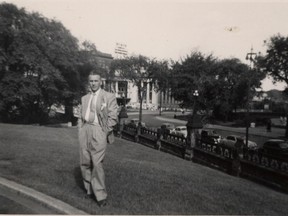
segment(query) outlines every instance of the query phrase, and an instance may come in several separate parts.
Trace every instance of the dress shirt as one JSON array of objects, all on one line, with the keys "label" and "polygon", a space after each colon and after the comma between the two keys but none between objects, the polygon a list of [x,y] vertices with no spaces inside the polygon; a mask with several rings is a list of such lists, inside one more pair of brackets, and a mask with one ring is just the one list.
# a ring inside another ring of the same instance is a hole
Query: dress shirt
[{"label": "dress shirt", "polygon": [[[88,122],[89,122],[89,116],[91,104],[93,96],[93,93],[91,93],[91,94],[88,105],[85,116],[85,121]],[[98,96],[100,91],[100,89],[99,89],[94,93],[96,98],[95,101],[95,103],[97,103]],[[99,124],[97,114],[95,111],[95,118],[93,124]],[[96,104],[94,105],[96,106]]]}]

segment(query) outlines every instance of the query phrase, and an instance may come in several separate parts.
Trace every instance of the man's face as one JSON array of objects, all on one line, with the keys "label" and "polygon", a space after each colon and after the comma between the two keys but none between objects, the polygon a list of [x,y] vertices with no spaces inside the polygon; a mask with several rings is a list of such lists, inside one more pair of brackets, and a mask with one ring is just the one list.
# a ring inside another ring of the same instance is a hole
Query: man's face
[{"label": "man's face", "polygon": [[89,84],[92,91],[92,92],[96,92],[100,87],[101,83],[101,79],[99,75],[90,75],[89,78]]}]

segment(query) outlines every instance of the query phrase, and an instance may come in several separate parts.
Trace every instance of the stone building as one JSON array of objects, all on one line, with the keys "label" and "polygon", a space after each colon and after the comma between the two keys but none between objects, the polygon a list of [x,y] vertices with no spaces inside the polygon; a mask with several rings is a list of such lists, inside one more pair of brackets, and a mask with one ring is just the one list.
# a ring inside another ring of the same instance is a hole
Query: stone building
[{"label": "stone building", "polygon": [[[142,85],[145,90],[143,101],[143,105],[142,105],[144,109],[158,109],[160,106],[164,108],[171,109],[179,108],[179,102],[175,101],[171,94],[169,90],[165,92],[160,93],[155,91],[154,84],[149,80],[143,80]],[[128,80],[125,80],[116,75],[116,77],[112,80],[106,80],[104,77],[102,80],[102,87],[107,90],[111,92],[115,93],[117,99],[118,98],[125,97],[131,100],[129,102],[127,105],[135,108],[139,108],[140,106],[137,87],[133,85],[132,81]],[[109,68],[113,59],[112,55],[110,54],[99,52],[97,58],[97,62],[99,66],[109,71]]]}]

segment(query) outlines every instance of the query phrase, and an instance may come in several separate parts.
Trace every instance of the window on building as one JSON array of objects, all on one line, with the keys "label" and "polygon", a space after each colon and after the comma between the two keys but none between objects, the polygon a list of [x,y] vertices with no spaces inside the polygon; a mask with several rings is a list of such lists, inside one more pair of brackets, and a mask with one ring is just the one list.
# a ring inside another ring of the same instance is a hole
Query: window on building
[{"label": "window on building", "polygon": [[118,81],[118,93],[119,95],[123,95],[123,96],[127,97],[127,90],[128,82],[126,81]]}]

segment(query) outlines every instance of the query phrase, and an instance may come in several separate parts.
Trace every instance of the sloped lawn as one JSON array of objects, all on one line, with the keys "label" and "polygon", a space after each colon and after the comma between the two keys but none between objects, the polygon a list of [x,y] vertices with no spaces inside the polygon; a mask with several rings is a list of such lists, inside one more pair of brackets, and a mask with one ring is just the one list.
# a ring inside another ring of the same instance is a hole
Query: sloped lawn
[{"label": "sloped lawn", "polygon": [[116,138],[116,142],[108,147],[107,154],[105,160],[106,181],[109,198],[109,206],[100,209],[94,200],[85,198],[85,193],[83,189],[79,165],[79,149],[76,128],[55,128],[40,126],[33,126],[0,124],[0,176],[33,188],[39,191],[64,201],[91,214],[174,214],[187,214],[191,215],[208,214],[218,214],[233,215],[237,214],[286,215],[288,211],[288,195],[244,179],[234,177],[213,169],[143,146],[139,144]]}]

